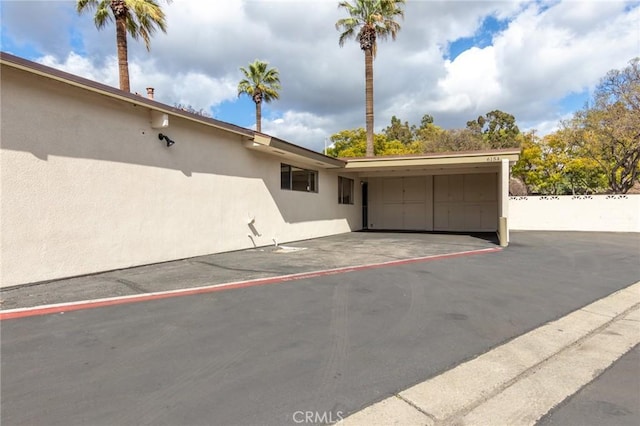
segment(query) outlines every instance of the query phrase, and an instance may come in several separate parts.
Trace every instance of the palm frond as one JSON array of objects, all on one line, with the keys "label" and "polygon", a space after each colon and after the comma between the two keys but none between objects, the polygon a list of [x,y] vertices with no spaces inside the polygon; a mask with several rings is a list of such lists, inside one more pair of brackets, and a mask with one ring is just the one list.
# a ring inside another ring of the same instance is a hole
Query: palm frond
[{"label": "palm frond", "polygon": [[238,83],[238,96],[245,94],[251,97],[257,94],[261,94],[261,100],[268,102],[275,99],[279,99],[279,91],[281,88],[279,77],[279,71],[275,68],[268,68],[268,63],[260,60],[256,60],[249,64],[248,68],[242,67],[240,69],[245,78]]},{"label": "palm frond", "polygon": [[374,55],[377,50],[377,44],[376,39],[378,38],[383,40],[390,36],[394,41],[400,29],[400,25],[395,19],[404,17],[404,11],[402,7],[405,3],[405,0],[354,0],[354,2],[342,1],[339,3],[338,7],[346,10],[349,16],[345,18],[338,20],[335,25],[337,30],[342,31],[339,37],[339,45],[342,47],[347,39],[356,38],[361,44],[361,49],[371,49]]},{"label": "palm frond", "polygon": [[[157,0],[125,0],[126,14],[126,23],[127,33],[134,39],[142,38],[145,43],[145,47],[149,50],[151,37],[158,29],[166,33],[167,26],[165,13]],[[77,12],[81,14],[85,12],[95,10],[94,21],[95,25],[99,29],[103,28],[107,23],[114,21],[113,11],[111,7],[111,0],[77,0],[76,5]],[[169,5],[173,0],[164,0]]]}]

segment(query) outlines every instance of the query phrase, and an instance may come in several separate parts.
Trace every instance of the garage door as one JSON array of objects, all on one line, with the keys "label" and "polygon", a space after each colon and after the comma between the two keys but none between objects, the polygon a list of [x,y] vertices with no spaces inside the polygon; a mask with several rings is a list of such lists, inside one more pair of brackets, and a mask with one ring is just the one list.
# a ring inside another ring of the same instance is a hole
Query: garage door
[{"label": "garage door", "polygon": [[431,176],[413,176],[409,177],[385,178],[370,178],[368,183],[369,195],[369,218],[368,229],[409,230],[432,230],[433,222],[432,218],[433,206],[432,202],[433,198],[432,193],[433,181]]},{"label": "garage door", "polygon": [[441,231],[488,231],[492,232],[497,230],[498,214],[497,187],[497,175],[493,172],[483,174],[449,175],[434,176],[434,230]]},{"label": "garage door", "polygon": [[494,232],[497,228],[498,205],[497,196],[497,174],[493,173],[479,174],[368,178],[368,229],[479,232]]}]

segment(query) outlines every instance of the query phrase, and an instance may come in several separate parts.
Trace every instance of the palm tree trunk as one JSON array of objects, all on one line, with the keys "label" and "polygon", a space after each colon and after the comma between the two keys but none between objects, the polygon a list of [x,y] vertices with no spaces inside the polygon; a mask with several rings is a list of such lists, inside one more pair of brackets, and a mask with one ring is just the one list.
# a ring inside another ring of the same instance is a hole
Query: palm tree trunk
[{"label": "palm tree trunk", "polygon": [[372,49],[365,49],[365,102],[366,106],[365,109],[366,131],[366,157],[374,157],[374,107],[373,84],[373,54]]},{"label": "palm tree trunk", "polygon": [[126,31],[126,18],[121,16],[116,16],[116,27],[117,49],[119,72],[119,79],[120,89],[127,92],[130,92],[130,88],[128,64],[127,38]]},{"label": "palm tree trunk", "polygon": [[256,102],[256,130],[257,132],[261,132],[261,102]]}]

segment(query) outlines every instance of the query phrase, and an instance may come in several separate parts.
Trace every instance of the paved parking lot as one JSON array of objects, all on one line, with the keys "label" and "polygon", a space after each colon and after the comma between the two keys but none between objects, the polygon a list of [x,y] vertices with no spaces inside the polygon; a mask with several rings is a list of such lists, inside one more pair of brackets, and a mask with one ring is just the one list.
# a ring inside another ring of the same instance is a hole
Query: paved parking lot
[{"label": "paved parking lot", "polygon": [[[274,284],[2,321],[1,375],[2,424],[69,425],[181,424],[186,425],[211,424],[245,425],[298,424],[299,412],[322,413],[324,420],[335,420],[438,374],[494,347],[638,281],[640,274],[640,234],[517,232],[507,250],[326,274]],[[339,253],[321,240],[290,244],[307,250],[257,251],[247,256],[241,252],[205,259],[232,281],[271,274],[277,275],[324,267],[339,267],[346,257],[359,264],[428,256],[439,245],[438,255],[495,248],[495,243],[483,238],[429,234],[378,234],[358,233],[345,235],[347,252]],[[182,277],[180,262],[108,273],[132,281],[127,294],[212,282],[212,271]],[[19,306],[22,300],[57,301],[44,284],[3,292],[4,303]],[[76,278],[101,283],[110,281],[101,276]],[[317,263],[317,255],[323,252],[334,261]],[[181,261],[201,271],[197,260]],[[68,280],[59,285],[74,293]],[[149,278],[156,267],[158,278]]]},{"label": "paved parking lot", "polygon": [[119,270],[79,277],[6,289],[2,293],[2,309],[8,309],[99,298],[140,294],[286,275],[331,269],[374,264],[492,248],[496,248],[497,241],[494,234],[468,235],[413,233],[356,232],[297,242],[198,257],[182,260]]}]

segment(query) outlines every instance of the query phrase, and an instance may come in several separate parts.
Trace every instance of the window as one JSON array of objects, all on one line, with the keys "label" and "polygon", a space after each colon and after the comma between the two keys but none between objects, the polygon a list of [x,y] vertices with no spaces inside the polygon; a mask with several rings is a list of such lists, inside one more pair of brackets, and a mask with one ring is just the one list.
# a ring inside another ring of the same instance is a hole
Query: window
[{"label": "window", "polygon": [[318,178],[318,172],[316,171],[303,169],[285,164],[281,164],[281,189],[308,192],[318,192],[317,182]]},{"label": "window", "polygon": [[354,180],[352,179],[342,177],[338,175],[338,200],[339,204],[354,204]]}]

